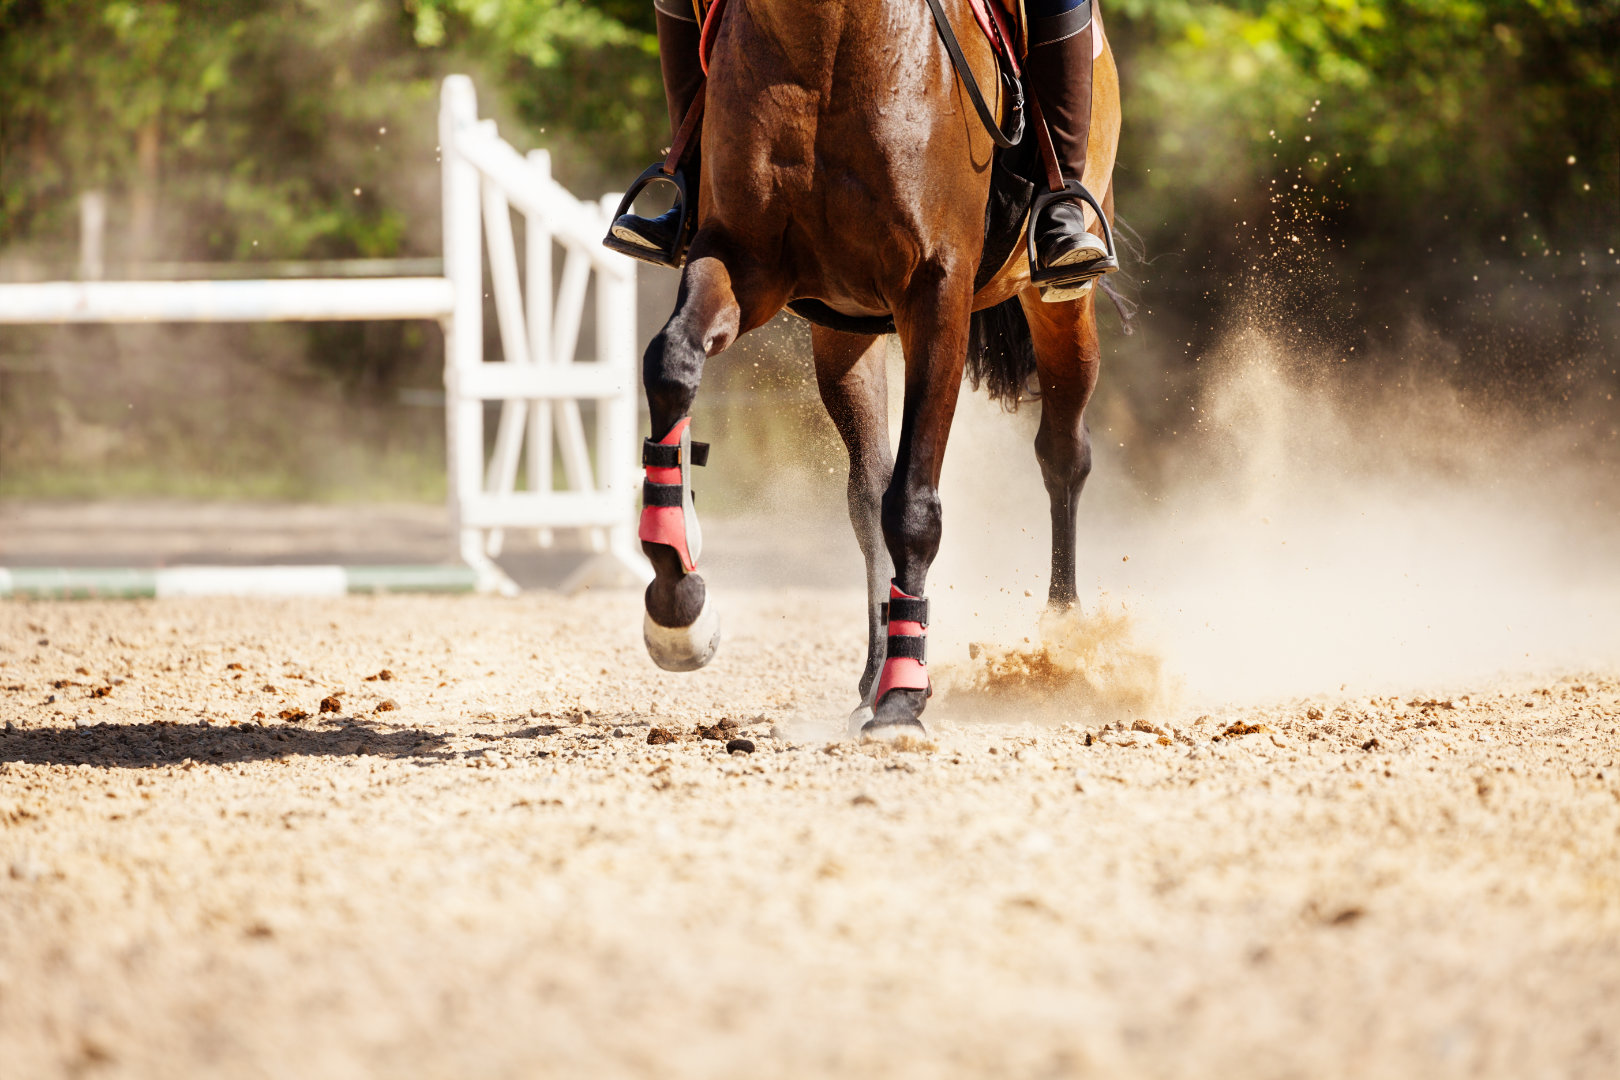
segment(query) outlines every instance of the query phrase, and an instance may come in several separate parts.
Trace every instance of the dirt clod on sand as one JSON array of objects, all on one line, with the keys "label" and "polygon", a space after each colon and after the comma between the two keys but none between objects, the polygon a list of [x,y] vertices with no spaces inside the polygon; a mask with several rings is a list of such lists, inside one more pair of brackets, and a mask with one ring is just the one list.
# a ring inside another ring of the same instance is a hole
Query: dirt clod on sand
[{"label": "dirt clod on sand", "polygon": [[384,668],[373,674],[365,677],[365,681],[369,682],[380,681],[391,681],[395,679],[394,673],[390,669]]},{"label": "dirt clod on sand", "polygon": [[673,732],[663,727],[654,727],[648,733],[646,741],[648,745],[666,745],[678,743],[678,736]]},{"label": "dirt clod on sand", "polygon": [[739,732],[739,726],[733,719],[723,719],[712,725],[705,725],[699,724],[696,729],[698,737],[702,740],[727,741],[736,738]]},{"label": "dirt clod on sand", "polygon": [[1272,728],[1262,723],[1253,724],[1240,721],[1232,724],[1223,730],[1220,737],[1225,738],[1239,737],[1254,734],[1259,734],[1271,732]]},{"label": "dirt clod on sand", "polygon": [[397,702],[392,699],[384,699],[376,704],[374,708],[374,712],[385,712],[394,711],[399,708]]},{"label": "dirt clod on sand", "polygon": [[727,742],[726,749],[728,753],[737,753],[752,754],[755,750],[755,744],[750,740],[742,738],[734,738]]},{"label": "dirt clod on sand", "polygon": [[319,706],[319,711],[321,714],[341,712],[343,707],[341,699],[335,695],[330,695],[321,700]]},{"label": "dirt clod on sand", "polygon": [[303,709],[293,708],[288,708],[280,711],[278,715],[281,720],[291,723],[301,721],[309,718],[309,713]]}]

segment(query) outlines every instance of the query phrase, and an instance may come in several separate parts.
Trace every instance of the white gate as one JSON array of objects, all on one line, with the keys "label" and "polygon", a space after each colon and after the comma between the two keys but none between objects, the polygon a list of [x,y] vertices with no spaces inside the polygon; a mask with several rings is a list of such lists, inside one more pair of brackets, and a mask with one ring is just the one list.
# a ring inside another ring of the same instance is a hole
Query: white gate
[{"label": "white gate", "polygon": [[[493,120],[478,120],[474,87],[466,76],[450,76],[443,83],[439,124],[443,182],[444,277],[199,281],[58,282],[0,285],[0,323],[337,320],[435,318],[444,326],[449,510],[460,556],[477,574],[479,587],[509,592],[516,588],[489,558],[500,553],[506,529],[532,529],[546,546],[560,529],[579,529],[595,553],[565,585],[568,589],[625,577],[645,581],[653,574],[636,546],[637,416],[635,262],[600,246],[618,196],[593,203],[577,200],[552,179],[546,151],[521,155],[497,135]],[[502,360],[485,362],[483,255],[486,243]],[[593,273],[595,280],[595,359],[582,363],[576,356]],[[511,215],[513,207],[525,215],[525,280],[520,280]],[[485,459],[484,402],[502,402],[492,453]],[[220,591],[252,590],[252,567],[221,574]],[[553,244],[565,249],[560,281],[553,292]],[[593,462],[582,403],[591,405],[595,447]],[[554,450],[560,460],[563,484],[553,486]],[[88,577],[80,590],[103,587]]]},{"label": "white gate", "polygon": [[[533,528],[547,545],[558,528],[582,528],[597,553],[565,586],[572,588],[627,574],[645,582],[652,575],[636,544],[633,528],[637,493],[635,262],[600,245],[619,197],[609,194],[598,205],[579,201],[552,179],[548,152],[532,151],[526,159],[498,137],[493,120],[478,120],[474,87],[466,76],[452,76],[444,81],[440,115],[446,274],[456,293],[454,312],[446,331],[446,378],[450,501],[464,561],[482,568],[501,550],[506,529]],[[483,359],[481,230],[485,237],[503,361],[488,363]],[[592,272],[595,276],[595,362],[578,362],[576,352]],[[482,407],[487,399],[503,402],[492,451],[486,467]],[[526,295],[520,283],[510,209],[525,214]],[[591,462],[580,403],[594,402],[596,463]],[[566,251],[559,286],[552,295],[554,242]],[[564,486],[553,489],[553,448],[560,453]],[[524,466],[525,490],[515,489],[520,460]]]}]

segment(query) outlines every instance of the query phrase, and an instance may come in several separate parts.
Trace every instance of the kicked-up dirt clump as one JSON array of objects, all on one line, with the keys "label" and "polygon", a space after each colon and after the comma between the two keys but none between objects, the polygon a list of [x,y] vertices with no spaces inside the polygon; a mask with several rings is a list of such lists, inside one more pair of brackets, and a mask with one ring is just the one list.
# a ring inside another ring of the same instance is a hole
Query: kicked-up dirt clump
[{"label": "kicked-up dirt clump", "polygon": [[1038,621],[1038,639],[1016,646],[982,643],[971,646],[968,664],[942,665],[935,679],[949,706],[994,711],[1006,709],[1022,713],[1049,709],[1066,719],[1078,711],[1099,719],[1139,718],[1169,702],[1172,696],[1161,657],[1139,639],[1131,614],[1125,609],[1100,608],[1088,614],[1075,608],[1044,613]]}]

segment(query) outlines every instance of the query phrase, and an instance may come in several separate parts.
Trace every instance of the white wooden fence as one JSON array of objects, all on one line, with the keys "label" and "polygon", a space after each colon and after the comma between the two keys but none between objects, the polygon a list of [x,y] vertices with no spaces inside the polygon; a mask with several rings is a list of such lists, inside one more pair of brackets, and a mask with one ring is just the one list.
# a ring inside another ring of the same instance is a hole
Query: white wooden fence
[{"label": "white wooden fence", "polygon": [[[450,76],[442,86],[439,128],[443,183],[443,277],[111,282],[95,281],[0,285],[0,323],[438,319],[444,330],[449,511],[460,557],[478,572],[480,587],[510,592],[515,588],[489,557],[500,554],[506,529],[534,530],[543,546],[553,543],[558,529],[579,529],[595,553],[564,587],[575,588],[616,578],[651,579],[635,540],[637,380],[635,263],[600,246],[618,195],[594,203],[579,201],[552,179],[547,151],[520,154],[498,136],[493,120],[478,120],[474,86],[466,76]],[[501,359],[485,361],[483,261],[487,249]],[[578,347],[592,275],[595,279],[595,359],[581,362]],[[485,455],[484,402],[502,402],[491,454]],[[520,276],[511,210],[525,216],[524,271]],[[582,402],[593,405],[595,456],[590,453]],[[565,252],[559,281],[553,271],[554,244]],[[554,452],[561,466],[563,484],[554,486]]]}]

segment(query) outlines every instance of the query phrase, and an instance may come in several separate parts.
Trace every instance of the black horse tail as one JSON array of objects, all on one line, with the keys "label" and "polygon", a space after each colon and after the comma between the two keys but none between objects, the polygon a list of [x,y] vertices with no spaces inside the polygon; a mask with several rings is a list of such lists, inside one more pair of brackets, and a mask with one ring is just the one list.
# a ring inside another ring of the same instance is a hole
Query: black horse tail
[{"label": "black horse tail", "polygon": [[990,397],[1008,411],[1016,411],[1021,401],[1038,396],[1038,388],[1035,384],[1036,358],[1031,332],[1018,298],[1014,297],[996,306],[972,313],[971,319],[965,373],[973,389],[986,388]]},{"label": "black horse tail", "polygon": [[[973,389],[986,388],[990,397],[1008,411],[1015,411],[1021,402],[1039,398],[1039,389],[1035,380],[1036,360],[1031,333],[1018,298],[1014,297],[994,307],[972,313],[965,373]],[[1137,301],[1120,290],[1110,278],[1124,274],[1100,277],[1096,285],[1110,301],[1119,318],[1122,332],[1130,336],[1136,329]],[[1142,261],[1143,248],[1140,236],[1120,218],[1115,218],[1116,241],[1133,261]]]}]

